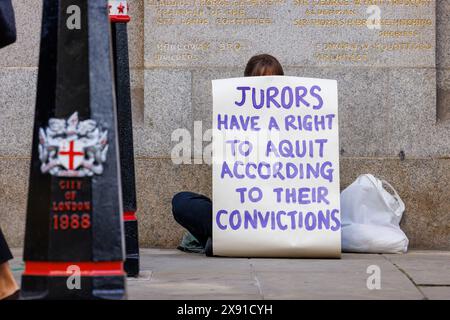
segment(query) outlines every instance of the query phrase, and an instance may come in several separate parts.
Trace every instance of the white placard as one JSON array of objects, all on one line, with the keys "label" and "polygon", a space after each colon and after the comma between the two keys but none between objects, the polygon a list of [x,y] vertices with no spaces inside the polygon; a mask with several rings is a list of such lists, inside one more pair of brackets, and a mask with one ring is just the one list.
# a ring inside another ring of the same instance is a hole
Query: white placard
[{"label": "white placard", "polygon": [[277,76],[226,79],[213,81],[213,248],[215,256],[269,257],[320,257],[339,258],[341,253],[338,110],[337,81],[333,80]]}]

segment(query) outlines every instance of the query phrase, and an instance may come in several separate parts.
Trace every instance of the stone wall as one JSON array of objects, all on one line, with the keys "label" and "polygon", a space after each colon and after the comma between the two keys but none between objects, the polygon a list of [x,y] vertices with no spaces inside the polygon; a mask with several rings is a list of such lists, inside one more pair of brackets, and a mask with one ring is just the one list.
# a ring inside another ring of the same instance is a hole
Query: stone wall
[{"label": "stone wall", "polygon": [[[211,168],[205,164],[173,165],[170,152],[176,143],[170,140],[174,129],[185,128],[193,133],[194,121],[202,121],[203,131],[211,127],[211,79],[242,76],[246,60],[255,53],[270,52],[280,59],[288,75],[337,79],[339,88],[341,156],[341,181],[343,189],[360,174],[370,172],[389,181],[397,188],[407,207],[402,225],[414,248],[450,249],[450,6],[447,0],[381,1],[339,1],[349,4],[313,6],[302,0],[241,1],[239,6],[223,1],[184,1],[129,0],[132,18],[129,40],[132,72],[132,83],[140,232],[142,246],[175,247],[183,233],[171,217],[170,202],[174,193],[185,190],[211,194]],[[0,224],[12,246],[20,246],[23,240],[28,168],[39,48],[41,0],[13,0],[17,12],[19,43],[0,51]],[[368,2],[379,4],[382,19],[387,21],[381,30],[369,30],[366,25]],[[191,157],[202,159],[201,148],[196,147]],[[318,24],[317,19],[329,19],[328,25]],[[399,25],[399,19],[411,19],[409,24]]]}]

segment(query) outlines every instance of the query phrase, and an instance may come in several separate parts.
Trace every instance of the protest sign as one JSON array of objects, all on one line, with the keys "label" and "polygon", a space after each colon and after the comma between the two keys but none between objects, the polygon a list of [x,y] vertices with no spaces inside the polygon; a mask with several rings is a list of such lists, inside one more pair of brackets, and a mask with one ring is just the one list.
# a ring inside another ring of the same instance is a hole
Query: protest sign
[{"label": "protest sign", "polygon": [[216,256],[271,257],[340,257],[341,249],[339,174],[339,147],[337,81],[333,80],[291,77],[271,76],[267,77],[252,77],[218,80],[213,80],[213,249]]}]

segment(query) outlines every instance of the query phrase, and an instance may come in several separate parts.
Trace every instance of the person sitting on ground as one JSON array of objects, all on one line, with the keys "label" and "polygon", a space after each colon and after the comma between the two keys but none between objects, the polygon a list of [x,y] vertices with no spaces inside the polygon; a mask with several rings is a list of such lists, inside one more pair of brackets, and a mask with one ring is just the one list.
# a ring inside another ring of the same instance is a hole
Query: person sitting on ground
[{"label": "person sitting on ground", "polygon": [[12,259],[13,257],[8,247],[4,237],[0,229],[0,300],[10,300],[17,299],[19,294],[19,288],[14,278],[9,265],[8,261]]},{"label": "person sitting on ground", "polygon": [[[174,219],[182,226],[189,231],[190,235],[184,238],[182,245],[178,248],[186,251],[199,252],[199,248],[195,248],[192,250],[186,250],[183,244],[193,246],[197,239],[199,243],[199,247],[203,247],[207,256],[213,256],[212,239],[212,201],[206,196],[190,192],[181,192],[174,196],[172,202],[172,208]],[[245,70],[245,76],[247,77],[284,75],[284,69],[276,58],[267,54],[263,54],[254,56],[249,60]]]}]

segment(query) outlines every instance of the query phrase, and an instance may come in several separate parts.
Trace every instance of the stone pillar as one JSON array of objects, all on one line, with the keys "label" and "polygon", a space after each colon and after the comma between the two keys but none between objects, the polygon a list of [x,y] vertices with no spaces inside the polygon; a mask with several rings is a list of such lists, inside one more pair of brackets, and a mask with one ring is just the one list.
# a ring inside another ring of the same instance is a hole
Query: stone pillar
[{"label": "stone pillar", "polygon": [[112,25],[113,50],[114,58],[117,111],[121,166],[122,188],[123,191],[122,196],[124,208],[125,239],[126,241],[126,255],[125,270],[129,276],[138,276],[139,272],[139,253],[138,224],[136,216],[137,207],[134,158],[133,135],[132,112],[130,89],[130,77],[128,47],[128,39],[127,24],[130,20],[128,13],[129,8],[127,1],[119,0],[109,0],[109,12]]},{"label": "stone pillar", "polygon": [[446,1],[438,1],[437,4],[437,58],[437,108],[438,120],[441,121],[450,120],[450,2]]},{"label": "stone pillar", "polygon": [[25,268],[22,279],[22,296],[26,299],[121,299],[125,297],[125,274],[123,269],[124,251],[124,237],[122,215],[121,181],[119,171],[119,153],[117,135],[117,125],[112,63],[110,29],[107,12],[107,0],[44,0],[37,96],[32,149],[24,254]]}]

